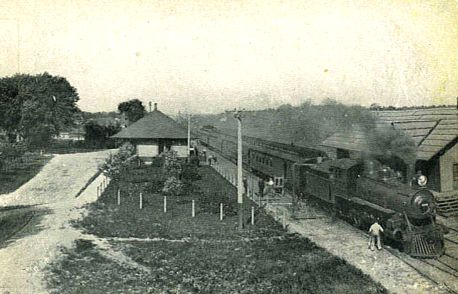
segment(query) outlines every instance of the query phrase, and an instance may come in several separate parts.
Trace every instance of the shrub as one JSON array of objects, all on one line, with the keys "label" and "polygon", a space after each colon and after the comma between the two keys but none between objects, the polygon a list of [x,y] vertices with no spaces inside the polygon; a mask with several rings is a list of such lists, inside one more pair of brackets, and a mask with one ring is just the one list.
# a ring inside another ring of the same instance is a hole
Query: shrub
[{"label": "shrub", "polygon": [[21,141],[23,142],[11,143],[6,143],[0,144],[0,158],[13,157],[19,157],[23,155],[28,149],[28,146],[25,141]]},{"label": "shrub", "polygon": [[171,176],[165,181],[164,186],[162,190],[163,193],[167,195],[176,196],[182,194],[183,189],[183,185],[182,182],[175,177],[173,176]]},{"label": "shrub", "polygon": [[195,165],[191,164],[185,164],[182,166],[181,179],[185,182],[190,182],[194,181],[199,180],[202,178],[198,171],[198,169]]},{"label": "shrub", "polygon": [[158,178],[153,178],[147,183],[145,187],[145,191],[152,193],[159,193],[162,191],[163,191],[164,186],[164,182],[162,179]]},{"label": "shrub", "polygon": [[171,177],[175,177],[177,178],[180,174],[182,170],[181,165],[177,157],[177,152],[172,150],[168,150],[170,151],[163,152],[161,155],[164,161],[163,164],[163,171],[166,176]]},{"label": "shrub", "polygon": [[122,170],[126,168],[128,163],[133,157],[135,153],[135,147],[129,143],[125,143],[120,147],[119,151],[115,154],[110,156],[100,168],[104,174],[112,179],[119,179]]}]

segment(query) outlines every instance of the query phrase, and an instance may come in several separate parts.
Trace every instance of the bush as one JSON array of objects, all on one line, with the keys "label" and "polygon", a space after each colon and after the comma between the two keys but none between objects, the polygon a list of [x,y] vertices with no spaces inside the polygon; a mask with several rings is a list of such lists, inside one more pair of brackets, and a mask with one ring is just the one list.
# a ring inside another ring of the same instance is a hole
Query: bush
[{"label": "bush", "polygon": [[198,171],[198,170],[197,166],[190,164],[185,164],[182,166],[181,179],[185,182],[190,182],[194,181],[199,180],[202,178]]},{"label": "bush", "polygon": [[144,190],[150,193],[158,193],[162,192],[164,187],[164,183],[163,179],[157,178],[153,178],[147,183]]},{"label": "bush", "polygon": [[6,143],[0,144],[0,158],[13,157],[19,157],[23,155],[28,149],[28,144],[27,146],[26,142],[22,141],[23,142],[11,143]]},{"label": "bush", "polygon": [[183,190],[183,186],[182,182],[175,177],[173,176],[171,176],[165,181],[164,186],[162,190],[163,193],[167,195],[176,196],[181,195]]},{"label": "bush", "polygon": [[127,165],[133,157],[135,153],[135,147],[129,143],[124,143],[120,148],[118,152],[114,155],[110,156],[100,168],[104,174],[112,179],[119,179],[120,173],[121,175],[121,170],[127,168]]},{"label": "bush", "polygon": [[163,159],[163,171],[166,176],[171,177],[175,177],[177,178],[180,174],[182,170],[181,164],[180,163],[177,157],[177,152],[172,150],[171,150],[164,152],[160,155]]}]

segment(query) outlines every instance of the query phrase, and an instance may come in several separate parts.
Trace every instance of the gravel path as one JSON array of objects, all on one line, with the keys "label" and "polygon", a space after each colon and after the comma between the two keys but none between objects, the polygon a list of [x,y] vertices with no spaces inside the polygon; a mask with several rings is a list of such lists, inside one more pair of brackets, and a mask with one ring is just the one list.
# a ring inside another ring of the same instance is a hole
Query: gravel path
[{"label": "gravel path", "polygon": [[70,246],[75,239],[81,237],[81,232],[71,227],[69,221],[81,218],[86,211],[80,207],[96,200],[96,187],[103,180],[101,175],[77,198],[74,197],[78,192],[96,172],[98,166],[111,151],[100,152],[57,155],[46,165],[40,173],[13,193],[0,196],[0,206],[19,205],[36,205],[40,208],[49,209],[50,213],[44,216],[40,224],[40,231],[36,234],[27,236],[17,240],[4,248],[0,249],[0,292],[5,293],[46,293],[43,272],[43,268],[57,256],[59,246]]}]

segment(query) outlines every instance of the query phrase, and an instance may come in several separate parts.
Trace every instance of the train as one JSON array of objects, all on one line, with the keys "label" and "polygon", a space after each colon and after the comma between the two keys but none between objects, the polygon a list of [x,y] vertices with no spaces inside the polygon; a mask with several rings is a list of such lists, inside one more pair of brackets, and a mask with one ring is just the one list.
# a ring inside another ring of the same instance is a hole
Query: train
[{"label": "train", "polygon": [[[296,162],[321,157],[327,157],[325,152],[318,149],[299,146],[292,144],[281,143],[249,136],[243,136],[243,147],[242,152],[244,168],[250,171],[259,177],[265,180],[272,178],[279,177],[284,178],[286,188],[291,190],[293,181],[293,166]],[[196,134],[199,138],[200,143],[217,152],[234,163],[237,163],[237,139],[236,134],[230,134],[230,131],[220,131],[215,128],[201,128]]]},{"label": "train", "polygon": [[[414,257],[423,258],[436,258],[444,254],[444,228],[436,222],[436,203],[433,195],[425,186],[426,180],[425,176],[419,176],[412,184],[406,175],[392,169],[381,160],[375,157],[369,158],[345,158],[331,159],[321,150],[296,146],[249,137],[244,138],[244,158],[245,168],[266,179],[278,176],[284,177],[287,189],[300,199],[310,199],[329,209],[337,216],[349,222],[356,227],[367,230],[372,223],[378,220],[384,229],[384,237],[387,241],[395,243],[406,253]],[[205,130],[198,134],[204,144],[231,160],[236,161],[236,137],[212,130]]]},{"label": "train", "polygon": [[399,244],[404,252],[414,257],[427,258],[436,258],[445,253],[444,240],[444,228],[436,223],[436,206],[433,194],[424,187],[425,180],[424,176],[419,177],[416,183],[411,185],[404,182],[403,178],[396,172],[375,159],[359,159],[341,158],[343,159],[327,160],[319,163],[307,164],[300,164],[295,166],[295,178],[294,189],[297,194],[315,198],[330,207],[336,215],[350,222],[356,227],[366,229],[378,219],[384,229],[384,237],[395,243]]}]

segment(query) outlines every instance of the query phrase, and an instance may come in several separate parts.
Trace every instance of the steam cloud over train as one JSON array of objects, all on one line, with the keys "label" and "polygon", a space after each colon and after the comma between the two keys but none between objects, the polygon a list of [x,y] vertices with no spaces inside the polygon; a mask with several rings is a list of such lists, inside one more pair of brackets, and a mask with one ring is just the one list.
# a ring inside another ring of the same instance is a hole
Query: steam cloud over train
[{"label": "steam cloud over train", "polygon": [[[367,229],[376,219],[380,220],[382,225],[385,229],[384,237],[401,245],[404,251],[412,256],[425,258],[438,257],[445,252],[442,226],[436,224],[436,204],[432,193],[424,187],[426,178],[420,175],[412,186],[406,179],[406,173],[402,174],[393,170],[388,166],[375,159],[356,159],[344,158],[332,160],[327,158],[323,152],[314,149],[297,147],[286,144],[281,144],[244,136],[244,161],[248,168],[258,175],[267,178],[277,176],[283,176],[286,181],[286,185],[298,198],[305,197],[314,199],[357,227]],[[236,137],[221,133],[214,130],[200,130],[199,135],[201,142],[235,162],[236,146]]]}]

